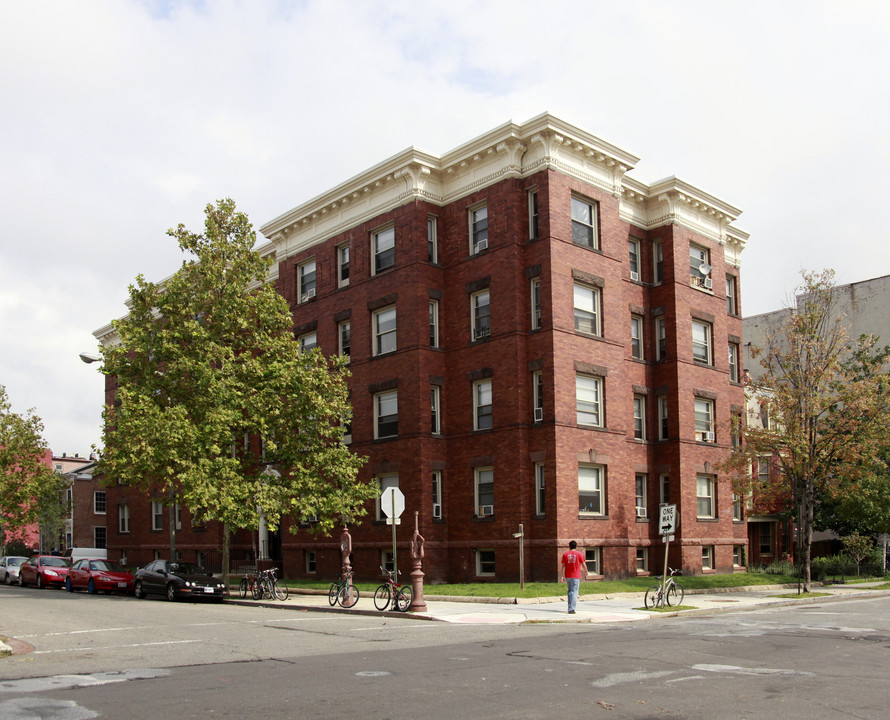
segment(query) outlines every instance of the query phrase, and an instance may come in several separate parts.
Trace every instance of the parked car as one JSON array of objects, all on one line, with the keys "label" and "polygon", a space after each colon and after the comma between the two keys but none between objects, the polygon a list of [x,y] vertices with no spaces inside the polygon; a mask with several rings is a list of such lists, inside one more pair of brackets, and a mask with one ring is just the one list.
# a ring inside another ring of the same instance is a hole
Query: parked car
[{"label": "parked car", "polygon": [[182,598],[222,600],[225,592],[225,585],[206,570],[195,564],[159,559],[136,571],[134,581],[134,594],[139,598],[143,598],[150,594],[164,595],[170,601]]},{"label": "parked car", "polygon": [[73,592],[80,589],[86,589],[89,593],[94,594],[99,591],[106,593],[116,592],[129,593],[133,591],[134,577],[127,569],[115,562],[104,559],[88,559],[84,558],[76,561],[69,570],[65,582],[65,587],[68,592]]},{"label": "parked car", "polygon": [[83,558],[92,559],[107,559],[107,548],[81,547],[67,548],[62,556],[66,558],[73,563],[78,560]]},{"label": "parked car", "polygon": [[23,562],[27,561],[28,557],[18,556],[4,556],[0,558],[0,576],[5,584],[12,584],[18,582],[19,570]]},{"label": "parked car", "polygon": [[43,555],[34,555],[21,565],[19,575],[18,584],[23,587],[33,583],[39,588],[54,585],[60,587],[64,585],[67,574],[72,563],[63,557]]}]

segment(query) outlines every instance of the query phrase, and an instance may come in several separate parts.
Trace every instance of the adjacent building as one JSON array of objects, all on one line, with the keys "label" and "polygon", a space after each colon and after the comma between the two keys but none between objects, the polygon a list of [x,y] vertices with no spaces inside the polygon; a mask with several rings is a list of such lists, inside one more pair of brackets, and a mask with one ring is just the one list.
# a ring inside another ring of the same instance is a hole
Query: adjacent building
[{"label": "adjacent building", "polygon": [[[416,519],[425,540],[424,570],[428,582],[519,579],[518,530],[523,529],[526,580],[554,580],[560,554],[573,538],[583,548],[593,577],[617,577],[661,571],[665,553],[657,522],[660,503],[677,504],[679,525],[668,563],[692,573],[730,571],[747,563],[745,508],[717,467],[737,439],[731,420],[743,416],[745,400],[741,377],[740,256],[748,235],[733,225],[739,209],[674,176],[648,186],[628,175],[639,158],[546,113],[523,124],[506,123],[441,156],[409,148],[264,224],[262,252],[276,259],[270,279],[291,305],[296,336],[305,347],[349,355],[354,416],[346,438],[354,451],[368,458],[363,474],[404,493],[407,508],[397,534],[402,559]],[[305,528],[284,527],[281,532],[235,538],[236,565],[270,558],[291,578],[332,577],[340,567],[339,538],[316,538]],[[166,553],[170,519],[159,498],[146,498],[124,488],[109,488],[109,512],[128,519],[107,537],[111,555],[140,563]],[[392,561],[392,529],[376,506],[361,525],[351,528],[356,574],[370,579]],[[188,559],[207,559],[219,546],[219,530],[210,524],[192,528],[188,512],[176,511],[176,549]],[[110,327],[96,332],[101,341],[110,337]]]}]

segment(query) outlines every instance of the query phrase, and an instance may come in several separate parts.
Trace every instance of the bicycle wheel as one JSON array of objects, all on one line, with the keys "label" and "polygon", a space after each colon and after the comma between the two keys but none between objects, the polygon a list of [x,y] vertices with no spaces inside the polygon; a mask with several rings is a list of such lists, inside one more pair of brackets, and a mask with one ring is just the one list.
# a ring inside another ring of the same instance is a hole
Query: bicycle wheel
[{"label": "bicycle wheel", "polygon": [[409,586],[402,586],[399,590],[396,596],[397,609],[402,612],[406,612],[409,608],[413,599],[413,589]]},{"label": "bicycle wheel", "polygon": [[661,586],[652,586],[647,591],[645,595],[645,609],[653,609],[662,606],[662,597]]},{"label": "bicycle wheel", "polygon": [[684,597],[684,591],[682,587],[676,584],[672,584],[668,590],[666,597],[666,601],[667,605],[675,607],[681,605]]},{"label": "bicycle wheel", "polygon": [[336,583],[332,583],[329,590],[328,600],[330,605],[333,606],[337,603],[338,599],[338,595],[341,589],[340,585]]},{"label": "bicycle wheel", "polygon": [[246,577],[242,577],[240,583],[239,592],[242,599],[246,598],[248,590],[248,582]]},{"label": "bicycle wheel", "polygon": [[345,608],[353,607],[357,603],[359,596],[359,590],[352,584],[343,586],[340,590],[337,598],[340,605]]},{"label": "bicycle wheel", "polygon": [[252,596],[254,600],[258,600],[262,598],[262,590],[259,578],[252,578],[249,584],[250,589]]},{"label": "bicycle wheel", "polygon": [[280,601],[286,600],[289,596],[289,592],[288,587],[284,584],[274,580],[272,583],[272,588],[275,598]]},{"label": "bicycle wheel", "polygon": [[387,584],[378,585],[374,595],[374,604],[377,610],[383,611],[389,608],[391,600],[391,594],[389,586]]}]

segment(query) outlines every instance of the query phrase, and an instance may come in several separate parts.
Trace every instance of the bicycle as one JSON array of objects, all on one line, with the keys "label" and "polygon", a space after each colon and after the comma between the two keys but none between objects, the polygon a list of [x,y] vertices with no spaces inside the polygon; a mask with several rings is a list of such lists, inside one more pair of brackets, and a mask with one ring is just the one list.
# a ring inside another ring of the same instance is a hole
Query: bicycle
[{"label": "bicycle", "polygon": [[655,586],[650,587],[646,592],[644,601],[646,609],[662,608],[666,605],[675,607],[681,605],[684,597],[684,590],[674,579],[675,575],[682,575],[682,571],[669,568],[670,574],[665,583]]},{"label": "bicycle", "polygon": [[260,600],[263,596],[263,589],[260,583],[260,576],[252,572],[247,572],[242,578],[240,582],[240,596],[243,600],[250,592],[254,600]]},{"label": "bicycle", "polygon": [[345,608],[353,607],[357,602],[359,598],[359,591],[350,581],[354,574],[351,570],[347,574],[339,577],[337,581],[332,583],[329,592],[328,600],[330,605],[333,606],[338,603]]},{"label": "bicycle", "polygon": [[391,607],[405,613],[410,606],[413,599],[413,592],[410,586],[403,585],[394,581],[395,571],[386,570],[381,566],[381,571],[386,575],[384,583],[377,587],[374,594],[374,603],[377,610],[384,611]]},{"label": "bicycle", "polygon": [[278,582],[276,575],[277,569],[271,568],[261,572],[261,582],[263,586],[265,594],[271,599],[276,599],[281,601],[286,600],[289,596],[289,590],[287,585]]}]

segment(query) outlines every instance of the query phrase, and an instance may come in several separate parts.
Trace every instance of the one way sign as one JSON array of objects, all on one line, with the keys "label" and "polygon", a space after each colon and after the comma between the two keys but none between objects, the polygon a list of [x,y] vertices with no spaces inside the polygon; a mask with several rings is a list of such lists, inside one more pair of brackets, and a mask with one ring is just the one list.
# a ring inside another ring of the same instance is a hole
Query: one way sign
[{"label": "one way sign", "polygon": [[659,534],[663,535],[673,535],[676,530],[677,523],[676,504],[662,505],[660,509]]}]

